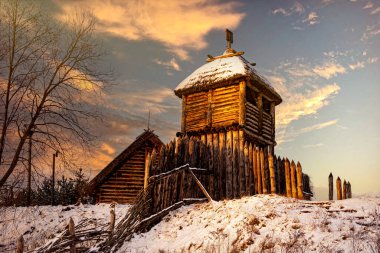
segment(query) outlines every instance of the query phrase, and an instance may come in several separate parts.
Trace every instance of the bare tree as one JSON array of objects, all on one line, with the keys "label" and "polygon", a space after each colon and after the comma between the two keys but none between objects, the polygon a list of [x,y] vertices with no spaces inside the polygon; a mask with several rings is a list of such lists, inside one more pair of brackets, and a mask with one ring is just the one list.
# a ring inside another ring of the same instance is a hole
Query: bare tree
[{"label": "bare tree", "polygon": [[75,147],[80,147],[80,151],[87,148],[95,138],[90,131],[90,122],[99,115],[93,108],[93,96],[100,93],[108,76],[99,72],[97,64],[101,58],[97,41],[94,37],[94,23],[90,16],[85,14],[77,15],[63,23],[46,18],[38,9],[29,2],[18,0],[11,0],[4,2],[0,2],[0,133],[0,188],[4,185],[17,167],[22,165],[26,160],[27,149],[25,143],[29,137],[33,139],[33,149],[39,154],[51,154],[58,150],[66,159],[71,152],[79,152]]}]

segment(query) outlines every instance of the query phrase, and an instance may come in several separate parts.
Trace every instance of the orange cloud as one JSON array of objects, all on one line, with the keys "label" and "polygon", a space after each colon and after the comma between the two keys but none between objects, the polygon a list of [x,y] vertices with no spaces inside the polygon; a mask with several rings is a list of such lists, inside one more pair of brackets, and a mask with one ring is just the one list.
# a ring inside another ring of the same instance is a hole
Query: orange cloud
[{"label": "orange cloud", "polygon": [[326,79],[329,79],[336,76],[337,74],[341,74],[346,73],[346,69],[341,65],[338,63],[331,62],[327,63],[323,64],[325,65],[316,66],[313,70],[315,73],[322,77]]},{"label": "orange cloud", "polygon": [[61,7],[61,12],[57,17],[63,21],[67,15],[73,13],[77,9],[83,9],[90,10],[97,21],[98,29],[126,39],[133,40],[151,39],[160,42],[166,46],[168,51],[173,52],[182,59],[189,59],[188,50],[199,50],[204,48],[208,45],[204,37],[212,30],[217,29],[221,30],[227,28],[233,29],[237,27],[243,18],[245,14],[236,12],[237,2],[220,2],[216,0],[191,0],[187,1],[167,0],[158,1],[142,0],[132,0],[128,1],[118,0],[85,0],[81,1],[60,1],[56,3]]}]

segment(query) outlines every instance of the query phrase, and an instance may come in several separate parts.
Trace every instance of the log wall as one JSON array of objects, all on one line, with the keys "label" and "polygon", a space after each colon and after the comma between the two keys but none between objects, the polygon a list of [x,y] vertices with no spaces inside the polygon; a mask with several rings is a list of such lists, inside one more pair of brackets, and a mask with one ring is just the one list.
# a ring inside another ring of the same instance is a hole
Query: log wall
[{"label": "log wall", "polygon": [[[148,180],[145,176],[146,172],[146,162],[155,161],[153,165],[158,165],[156,161],[159,156],[151,157],[148,154],[152,152],[152,147],[148,145],[143,146],[133,153],[133,155],[126,161],[107,178],[103,184],[101,184],[96,193],[96,198],[98,202],[103,202],[108,203],[114,201],[118,203],[130,203],[134,202],[137,195],[144,188],[144,181]],[[149,158],[150,160],[146,159]]]},{"label": "log wall", "polygon": [[243,81],[235,85],[219,88],[205,92],[201,92],[188,95],[182,97],[182,133],[190,133],[206,131],[213,129],[219,130],[225,128],[238,125],[248,130],[250,134],[260,138],[262,143],[273,144],[275,139],[274,106],[273,102],[269,113],[263,110],[262,95],[257,98],[257,106],[248,101],[246,95],[246,83]]},{"label": "log wall", "polygon": [[[223,131],[197,136],[178,138],[166,145],[162,146],[160,151],[153,151],[152,157],[159,153],[160,157],[156,165],[153,165],[150,170],[153,175],[158,175],[172,170],[188,163],[190,167],[200,169],[194,172],[204,187],[214,200],[229,199],[252,195],[259,193],[276,193],[282,195],[286,195],[286,185],[293,186],[294,195],[290,187],[289,197],[302,198],[307,198],[312,194],[308,176],[302,172],[301,164],[297,163],[297,171],[295,168],[291,170],[286,164],[287,159],[285,160],[272,154],[269,147],[246,141],[243,130],[232,130],[230,131]],[[195,186],[195,182],[190,180],[189,175],[185,174],[183,184],[183,198],[199,198],[205,195]],[[169,181],[160,183],[159,190],[159,195],[166,194],[164,190],[174,191],[171,187],[179,182]],[[287,168],[290,172],[285,172]],[[288,173],[288,177],[284,176]]]}]

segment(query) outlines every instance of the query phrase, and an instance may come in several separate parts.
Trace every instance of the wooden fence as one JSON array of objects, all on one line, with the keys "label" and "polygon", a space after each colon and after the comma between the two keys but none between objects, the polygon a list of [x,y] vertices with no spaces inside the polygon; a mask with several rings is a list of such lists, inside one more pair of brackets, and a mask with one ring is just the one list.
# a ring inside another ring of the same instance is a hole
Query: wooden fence
[{"label": "wooden fence", "polygon": [[[310,183],[309,176],[302,172],[302,167],[300,163],[290,162],[288,158],[280,158],[271,154],[270,148],[266,147],[260,147],[246,143],[241,143],[239,148],[230,148],[230,145],[219,145],[219,141],[212,145],[204,143],[201,139],[194,137],[180,137],[162,146],[161,151],[153,150],[149,158],[149,174],[154,176],[189,163],[190,167],[199,168],[197,176],[202,184],[210,195],[215,200],[230,199],[257,194],[274,193],[290,197],[302,199],[309,199],[312,194],[310,187]],[[192,186],[188,175],[183,178],[183,190],[187,198],[196,198],[202,196],[202,192]],[[160,188],[165,188],[172,187],[173,182],[167,182]]]}]

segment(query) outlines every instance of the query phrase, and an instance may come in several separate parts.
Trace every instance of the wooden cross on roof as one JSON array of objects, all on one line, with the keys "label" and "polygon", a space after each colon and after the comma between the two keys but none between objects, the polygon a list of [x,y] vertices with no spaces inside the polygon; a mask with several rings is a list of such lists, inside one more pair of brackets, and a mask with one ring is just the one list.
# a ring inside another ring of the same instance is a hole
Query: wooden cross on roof
[{"label": "wooden cross on roof", "polygon": [[227,47],[230,48],[231,48],[231,44],[233,43],[233,34],[230,30],[226,29],[226,33]]}]

